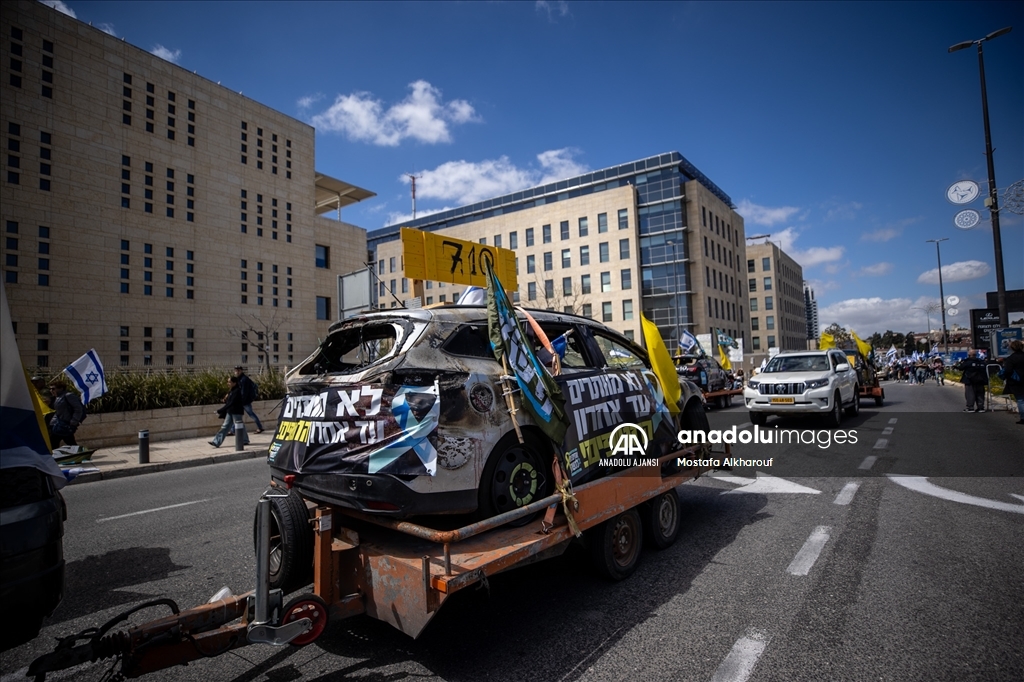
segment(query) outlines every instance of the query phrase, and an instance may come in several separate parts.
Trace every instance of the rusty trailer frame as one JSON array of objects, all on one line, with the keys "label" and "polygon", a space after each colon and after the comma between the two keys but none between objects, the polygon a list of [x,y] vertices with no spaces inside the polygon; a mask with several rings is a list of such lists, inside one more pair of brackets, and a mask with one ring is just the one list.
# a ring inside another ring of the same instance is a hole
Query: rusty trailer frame
[{"label": "rusty trailer frame", "polygon": [[[314,556],[313,594],[300,594],[283,607],[281,591],[268,589],[267,564],[269,557],[269,501],[265,494],[258,509],[257,589],[179,612],[171,600],[157,600],[171,605],[173,614],[108,635],[109,626],[61,640],[56,650],[35,660],[27,673],[41,680],[46,673],[109,657],[121,658],[121,674],[128,678],[222,654],[254,643],[307,644],[314,640],[328,620],[339,620],[363,614],[388,623],[415,639],[450,596],[496,574],[561,554],[575,538],[563,510],[548,529],[539,518],[517,528],[507,524],[564,503],[561,492],[521,508],[453,530],[438,530],[407,521],[378,517],[339,507],[320,505],[313,510]],[[657,464],[633,467],[587,483],[572,490],[577,503],[572,516],[580,531],[589,530],[704,474],[708,467],[684,467],[663,475],[663,466],[679,458],[697,458],[707,454],[706,446],[692,446],[658,458]],[[306,609],[296,610],[291,605],[302,601]]]}]

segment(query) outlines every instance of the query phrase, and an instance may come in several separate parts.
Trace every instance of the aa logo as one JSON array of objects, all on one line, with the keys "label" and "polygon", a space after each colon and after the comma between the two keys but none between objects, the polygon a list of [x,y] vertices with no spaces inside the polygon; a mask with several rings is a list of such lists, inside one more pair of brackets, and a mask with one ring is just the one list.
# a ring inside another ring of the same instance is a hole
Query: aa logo
[{"label": "aa logo", "polygon": [[611,456],[645,457],[648,444],[648,436],[644,429],[635,424],[626,422],[616,426],[610,435],[609,442],[612,447]]}]

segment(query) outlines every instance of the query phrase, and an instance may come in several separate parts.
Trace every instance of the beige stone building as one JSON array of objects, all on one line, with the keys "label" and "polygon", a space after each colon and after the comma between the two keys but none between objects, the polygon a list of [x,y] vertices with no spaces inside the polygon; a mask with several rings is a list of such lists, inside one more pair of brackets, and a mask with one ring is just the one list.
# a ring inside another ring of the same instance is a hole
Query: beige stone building
[{"label": "beige stone building", "polygon": [[[6,2],[0,21],[0,134],[4,148],[4,168],[0,181],[3,275],[24,364],[59,368],[93,347],[107,366],[186,367],[190,365],[290,365],[306,356],[336,317],[337,276],[363,267],[367,253],[364,229],[322,216],[373,194],[316,172],[313,128],[35,1]],[[262,353],[258,329],[277,328]],[[251,326],[248,340],[237,334]]]},{"label": "beige stone building", "polygon": [[807,318],[805,305],[802,267],[776,244],[766,240],[762,243],[748,244],[746,248],[746,271],[750,310],[751,340],[750,347],[752,363],[756,366],[768,355],[770,347],[782,350],[803,350],[807,348]]},{"label": "beige stone building", "polygon": [[[641,338],[640,312],[656,323],[670,349],[675,350],[682,330],[704,333],[717,326],[737,338],[748,338],[747,301],[742,272],[745,246],[743,219],[735,212],[728,196],[675,151],[420,218],[405,226],[515,250],[518,270],[518,302],[524,306],[579,313],[602,322],[636,340]],[[404,277],[398,225],[369,232],[369,244],[376,254],[378,281],[376,293],[380,307],[393,307],[413,297],[413,283]],[[452,303],[466,287],[425,283],[422,304]]]}]

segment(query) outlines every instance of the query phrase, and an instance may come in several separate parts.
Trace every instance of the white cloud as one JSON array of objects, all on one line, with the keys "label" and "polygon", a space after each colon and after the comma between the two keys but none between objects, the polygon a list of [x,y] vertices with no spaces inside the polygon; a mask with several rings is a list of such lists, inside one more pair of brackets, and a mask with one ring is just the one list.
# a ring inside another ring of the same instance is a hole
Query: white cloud
[{"label": "white cloud", "polygon": [[[974,260],[957,262],[942,266],[942,277],[944,283],[965,281],[983,277],[990,272],[990,266],[985,262]],[[917,279],[918,283],[931,284],[939,284],[938,267],[922,273]]]},{"label": "white cloud", "polygon": [[383,102],[365,91],[346,95],[339,95],[328,109],[312,117],[312,124],[321,132],[341,132],[351,140],[365,141],[382,146],[396,146],[404,139],[409,138],[430,144],[451,142],[450,124],[460,124],[479,120],[473,107],[466,100],[455,100],[445,103],[441,99],[441,91],[423,79],[409,84],[412,91],[405,99],[385,109]]},{"label": "white cloud", "polygon": [[41,3],[73,18],[77,18],[76,13],[61,0],[40,0]]},{"label": "white cloud", "polygon": [[863,267],[859,270],[859,274],[865,276],[880,276],[885,275],[892,271],[893,267],[893,264],[888,262],[880,262],[875,264]]},{"label": "white cloud", "polygon": [[[461,160],[447,162],[432,170],[426,170],[417,175],[417,197],[425,199],[436,199],[453,203],[457,206],[468,204],[548,182],[578,175],[587,171],[588,167],[575,161],[572,156],[578,151],[566,148],[546,151],[536,155],[540,168],[521,168],[512,163],[507,156],[476,162]],[[408,176],[401,176],[400,180],[407,185],[410,181]]]},{"label": "white cloud", "polygon": [[317,93],[312,95],[301,97],[297,102],[297,107],[300,109],[307,109],[317,102],[323,99],[324,95],[321,93]]},{"label": "white cloud", "polygon": [[860,236],[862,241],[882,242],[886,242],[900,235],[901,230],[892,228],[882,228],[868,233],[864,233]]},{"label": "white cloud", "polygon": [[173,63],[177,64],[182,54],[181,50],[172,50],[157,43],[151,51],[151,53],[159,58],[166,60]]},{"label": "white cloud", "polygon": [[843,204],[834,201],[826,204],[825,220],[851,220],[856,216],[856,212],[862,208],[862,204],[858,202],[850,202]]},{"label": "white cloud", "polygon": [[800,210],[795,207],[767,207],[754,204],[748,200],[742,199],[739,204],[736,211],[744,217],[745,222],[766,226],[770,226],[787,221],[793,215]]},{"label": "white cloud", "polygon": [[834,280],[821,281],[823,280],[811,279],[813,280],[805,280],[810,286],[810,288],[814,290],[816,297],[822,293],[825,292],[837,290],[841,288],[840,284]]},{"label": "white cloud", "polygon": [[[792,227],[788,227],[781,231],[772,233],[770,241],[778,243],[781,249],[800,264],[804,268],[808,268],[825,263],[829,263],[840,260],[845,252],[845,248],[841,246],[827,247],[811,247],[807,249],[799,249],[794,245],[801,232]],[[839,268],[834,267],[828,271],[833,275]]]},{"label": "white cloud", "polygon": [[834,323],[856,331],[863,339],[876,332],[883,333],[888,330],[904,333],[911,331],[921,332],[928,326],[925,314],[913,308],[922,308],[935,301],[935,297],[920,297],[916,300],[905,298],[884,299],[879,297],[842,300],[819,309],[819,325],[822,330]]},{"label": "white cloud", "polygon": [[552,3],[547,0],[538,0],[535,5],[535,11],[539,12],[542,11],[546,12],[548,20],[553,22],[556,15],[564,17],[570,15],[568,4],[565,0],[556,0]]},{"label": "white cloud", "polygon": [[114,25],[110,23],[98,23],[93,26],[113,37],[117,37],[117,33],[115,31]]}]

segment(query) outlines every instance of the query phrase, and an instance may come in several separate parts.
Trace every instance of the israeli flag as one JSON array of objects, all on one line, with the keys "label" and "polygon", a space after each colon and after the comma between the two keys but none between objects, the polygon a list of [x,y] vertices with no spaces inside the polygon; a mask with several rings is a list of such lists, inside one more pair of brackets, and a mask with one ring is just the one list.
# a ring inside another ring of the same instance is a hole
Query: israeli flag
[{"label": "israeli flag", "polygon": [[893,344],[889,350],[888,352],[887,350],[886,357],[887,359],[894,358],[897,356],[898,352],[895,346]]},{"label": "israeli flag", "polygon": [[83,403],[87,404],[90,400],[100,397],[108,391],[103,366],[94,349],[91,350],[68,366],[64,371],[74,383],[82,395]]},{"label": "israeli flag", "polygon": [[683,330],[681,335],[680,344],[684,353],[690,353],[695,347],[699,347],[699,343],[696,337],[690,332],[686,330]]}]

